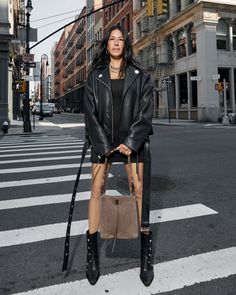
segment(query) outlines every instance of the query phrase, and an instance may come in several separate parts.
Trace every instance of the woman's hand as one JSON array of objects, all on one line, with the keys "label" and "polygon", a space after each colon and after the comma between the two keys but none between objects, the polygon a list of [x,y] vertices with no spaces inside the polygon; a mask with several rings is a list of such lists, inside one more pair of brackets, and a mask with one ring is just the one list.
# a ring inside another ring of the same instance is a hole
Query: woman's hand
[{"label": "woman's hand", "polygon": [[123,144],[121,144],[115,149],[117,150],[121,153],[127,156],[131,156],[129,155],[133,152],[132,151],[130,148]]}]

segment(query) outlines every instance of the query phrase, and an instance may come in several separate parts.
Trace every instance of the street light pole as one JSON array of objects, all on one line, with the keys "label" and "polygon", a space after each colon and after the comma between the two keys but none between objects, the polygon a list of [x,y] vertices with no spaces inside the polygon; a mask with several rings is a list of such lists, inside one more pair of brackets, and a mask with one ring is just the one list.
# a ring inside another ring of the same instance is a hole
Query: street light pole
[{"label": "street light pole", "polygon": [[43,101],[44,95],[43,91],[44,93],[43,84],[43,61],[47,60],[46,61],[46,68],[48,65],[48,58],[47,54],[43,54],[41,57],[41,61],[40,66],[41,64],[40,75],[40,111],[39,120],[43,120]]},{"label": "street light pole", "polygon": [[[24,122],[24,132],[31,132],[30,112],[30,107],[29,88],[29,74],[30,72],[28,63],[26,63],[26,94],[24,102],[25,119]],[[27,0],[26,11],[27,11],[26,16],[26,54],[29,54],[30,52],[29,43],[30,25],[30,13],[33,9],[31,0]]]}]

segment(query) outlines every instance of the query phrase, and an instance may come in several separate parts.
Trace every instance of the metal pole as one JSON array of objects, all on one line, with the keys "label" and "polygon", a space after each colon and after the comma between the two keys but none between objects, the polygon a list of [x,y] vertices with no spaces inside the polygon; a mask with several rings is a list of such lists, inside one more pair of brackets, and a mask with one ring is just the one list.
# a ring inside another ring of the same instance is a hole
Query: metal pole
[{"label": "metal pole", "polygon": [[[27,77],[26,84],[26,93],[24,107],[25,114],[24,127],[24,132],[31,132],[30,112],[30,107],[29,88],[29,72],[30,72],[28,63],[26,63],[26,79]],[[28,11],[26,14],[26,53],[29,54],[30,52],[29,45],[29,41],[30,23],[30,14]]]},{"label": "metal pole", "polygon": [[167,82],[167,100],[168,114],[168,118],[170,124],[170,111],[169,96],[169,83],[172,83],[168,81]]},{"label": "metal pole", "polygon": [[43,82],[43,78],[42,76],[43,68],[42,70],[43,65],[42,60],[42,56],[41,58],[41,64],[40,79],[40,111],[39,120],[43,120],[43,84],[42,86]]},{"label": "metal pole", "polygon": [[227,112],[227,106],[226,91],[226,79],[223,79],[224,91],[224,111],[223,124],[228,125],[229,125],[229,118]]}]

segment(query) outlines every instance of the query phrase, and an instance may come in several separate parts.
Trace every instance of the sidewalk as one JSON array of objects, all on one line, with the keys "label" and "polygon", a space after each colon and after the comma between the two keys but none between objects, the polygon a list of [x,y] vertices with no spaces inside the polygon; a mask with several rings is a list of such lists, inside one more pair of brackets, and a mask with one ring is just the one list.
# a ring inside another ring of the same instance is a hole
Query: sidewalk
[{"label": "sidewalk", "polygon": [[40,134],[48,132],[50,130],[59,130],[60,128],[56,125],[44,119],[43,121],[36,121],[34,126],[34,124],[32,120],[31,122],[31,126],[32,132],[24,132],[23,125],[23,121],[13,120],[12,120],[7,134],[0,133],[0,136],[17,135],[25,135]]},{"label": "sidewalk", "polygon": [[152,123],[155,125],[167,125],[184,126],[197,125],[201,125],[203,124],[196,121],[190,120],[185,120],[169,119],[171,120],[167,119],[152,119]]},{"label": "sidewalk", "polygon": [[186,120],[178,119],[180,120],[174,119],[153,119],[152,121],[153,125],[157,125],[176,126],[196,126],[204,128],[236,128],[236,124],[233,124],[225,125],[222,123],[214,123],[216,122],[211,123],[194,121],[195,120]]}]

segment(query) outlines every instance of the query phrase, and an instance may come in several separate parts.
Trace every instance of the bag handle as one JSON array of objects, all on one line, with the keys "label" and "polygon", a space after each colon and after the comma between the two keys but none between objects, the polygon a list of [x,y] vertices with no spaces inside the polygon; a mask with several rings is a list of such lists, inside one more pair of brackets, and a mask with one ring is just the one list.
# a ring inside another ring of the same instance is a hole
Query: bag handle
[{"label": "bag handle", "polygon": [[[131,180],[129,188],[131,189],[130,192],[133,196],[134,194],[134,181],[132,172],[131,159],[130,154],[127,158],[128,162],[128,167],[130,170]],[[102,194],[105,194],[106,186],[106,180],[108,168],[108,157],[106,157],[105,160],[104,178],[104,184],[102,190]]]}]

